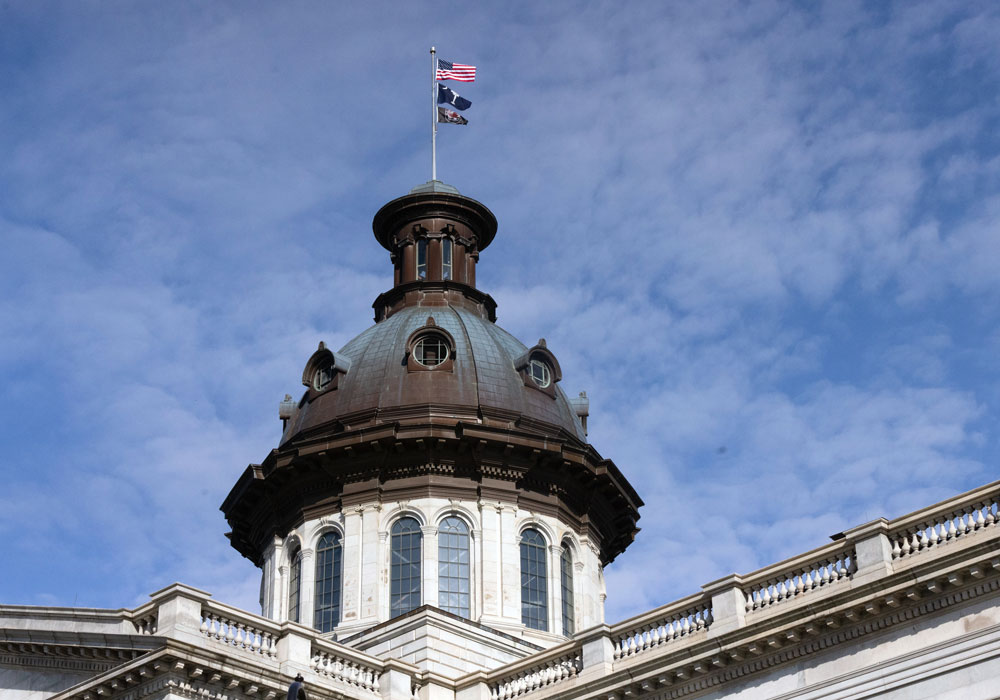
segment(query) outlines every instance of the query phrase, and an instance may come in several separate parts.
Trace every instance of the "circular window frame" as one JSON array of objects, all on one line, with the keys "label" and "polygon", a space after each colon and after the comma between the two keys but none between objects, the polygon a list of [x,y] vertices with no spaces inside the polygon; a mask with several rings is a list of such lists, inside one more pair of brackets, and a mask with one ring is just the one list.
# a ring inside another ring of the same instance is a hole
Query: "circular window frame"
[{"label": "circular window frame", "polygon": [[[435,370],[441,367],[451,359],[451,349],[447,338],[439,332],[435,331],[427,331],[417,336],[412,343],[411,354],[415,362],[421,367],[428,370]],[[443,355],[439,357],[432,363],[428,363],[425,357],[421,360],[422,350],[431,342],[436,343],[437,347],[443,350]]]},{"label": "circular window frame", "polygon": [[318,392],[327,389],[334,380],[336,373],[335,367],[331,364],[327,364],[316,368],[313,374],[313,389]]},{"label": "circular window frame", "polygon": [[[552,371],[548,363],[537,357],[533,357],[529,360],[527,369],[530,379],[541,389],[545,389],[552,385]],[[542,378],[537,377],[535,371],[537,367],[541,370]]]},{"label": "circular window frame", "polygon": [[[456,347],[454,338],[444,329],[438,326],[434,321],[433,317],[428,317],[426,324],[415,330],[407,339],[405,363],[408,372],[444,372],[449,373],[454,371],[454,367]],[[434,364],[427,364],[418,359],[418,345],[429,340],[438,341],[443,351],[443,356]]]}]

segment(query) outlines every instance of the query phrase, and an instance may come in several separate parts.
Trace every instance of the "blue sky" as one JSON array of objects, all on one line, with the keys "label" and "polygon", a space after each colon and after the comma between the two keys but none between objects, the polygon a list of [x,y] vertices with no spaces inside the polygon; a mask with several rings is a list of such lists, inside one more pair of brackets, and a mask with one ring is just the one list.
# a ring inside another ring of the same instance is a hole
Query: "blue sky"
[{"label": "blue sky", "polygon": [[130,608],[175,579],[203,588],[225,601],[255,611],[259,573],[228,546],[219,505],[246,464],[262,460],[279,439],[278,402],[286,392],[298,396],[302,367],[320,339],[337,348],[371,324],[371,301],[392,284],[388,256],[370,234],[377,207],[429,178],[429,45],[445,59],[478,65],[477,83],[455,87],[473,102],[467,127],[441,126],[438,175],[495,211],[501,230],[479,266],[479,285],[498,300],[498,323],[529,344],[544,336],[563,367],[563,389],[591,396],[590,440],[624,471],[646,501],[637,542],[607,570],[611,622],[693,592],[702,584],[733,571],[746,572],[821,544],[829,535],[877,517],[900,515],[999,477],[1000,356],[1000,10],[990,2],[617,2],[570,3],[288,3],[19,2],[0,7],[0,523],[0,602]]}]

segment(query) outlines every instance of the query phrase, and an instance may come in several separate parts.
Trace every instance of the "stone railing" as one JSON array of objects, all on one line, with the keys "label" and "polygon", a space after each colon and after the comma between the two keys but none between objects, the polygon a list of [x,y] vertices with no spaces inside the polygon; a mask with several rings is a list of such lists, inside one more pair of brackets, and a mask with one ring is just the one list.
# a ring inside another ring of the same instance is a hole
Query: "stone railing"
[{"label": "stone railing", "polygon": [[491,700],[508,700],[541,688],[548,687],[577,676],[583,668],[582,652],[580,644],[563,644],[538,656],[531,657],[531,663],[519,662],[506,666],[494,673],[488,674],[486,682]]},{"label": "stone railing", "polygon": [[380,693],[380,677],[383,671],[383,663],[378,659],[354,651],[340,645],[317,638],[312,641],[310,667],[319,675],[326,678],[375,693]]},{"label": "stone railing", "polygon": [[889,522],[887,527],[893,561],[903,559],[997,527],[1000,522],[1000,488],[995,484],[991,484],[942,503]]},{"label": "stone railing", "polygon": [[280,627],[269,620],[210,600],[205,600],[201,607],[201,624],[198,631],[209,640],[261,657],[273,659],[277,656],[277,641],[281,632]]},{"label": "stone railing", "polygon": [[131,611],[130,618],[132,624],[139,635],[152,635],[157,633],[157,606],[152,603],[148,603]]},{"label": "stone railing", "polygon": [[697,594],[660,608],[638,617],[627,620],[612,627],[610,633],[613,646],[613,656],[615,660],[641,653],[680,638],[707,630],[712,622],[712,613],[711,600],[702,594]]},{"label": "stone railing", "polygon": [[856,569],[856,554],[852,542],[836,542],[819,549],[741,577],[745,599],[744,609],[748,612],[762,610],[811,591],[848,579]]}]

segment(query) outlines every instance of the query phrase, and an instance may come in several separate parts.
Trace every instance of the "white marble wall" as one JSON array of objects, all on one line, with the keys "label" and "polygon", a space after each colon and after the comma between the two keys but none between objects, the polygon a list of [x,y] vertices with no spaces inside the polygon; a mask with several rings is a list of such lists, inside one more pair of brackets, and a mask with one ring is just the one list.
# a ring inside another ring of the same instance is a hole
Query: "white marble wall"
[{"label": "white marble wall", "polygon": [[[261,590],[263,615],[282,622],[288,618],[289,558],[296,547],[302,547],[303,558],[300,600],[300,621],[312,625],[315,548],[320,537],[332,529],[340,534],[342,546],[342,578],[341,621],[336,631],[340,640],[390,618],[390,530],[399,517],[413,516],[422,526],[422,604],[438,605],[437,531],[442,520],[450,515],[462,518],[470,530],[471,578],[471,620],[546,646],[562,641],[560,554],[563,542],[569,545],[573,556],[575,629],[579,631],[603,622],[604,581],[596,546],[555,518],[522,510],[511,504],[424,498],[410,501],[352,506],[345,512],[305,522],[283,539],[276,539],[266,554]],[[533,527],[543,535],[548,547],[548,631],[527,630],[521,623],[520,532]]]}]

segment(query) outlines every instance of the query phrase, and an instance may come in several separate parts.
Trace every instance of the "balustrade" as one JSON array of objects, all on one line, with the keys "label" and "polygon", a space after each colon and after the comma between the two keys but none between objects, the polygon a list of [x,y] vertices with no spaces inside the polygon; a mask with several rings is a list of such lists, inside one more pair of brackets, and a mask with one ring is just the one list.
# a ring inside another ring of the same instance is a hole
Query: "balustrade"
[{"label": "balustrade", "polygon": [[353,686],[361,688],[375,693],[379,693],[379,670],[370,665],[354,660],[349,659],[329,649],[320,648],[314,644],[312,648],[311,667],[318,675]]},{"label": "balustrade", "polygon": [[157,614],[154,610],[146,614],[133,618],[133,624],[140,635],[151,635],[156,633]]},{"label": "balustrade", "polygon": [[712,624],[712,610],[709,602],[701,602],[696,605],[679,611],[668,612],[648,623],[640,625],[612,635],[615,660],[636,654],[688,635],[705,630]]},{"label": "balustrade", "polygon": [[746,611],[760,610],[797,596],[848,578],[856,569],[856,557],[853,549],[846,549],[821,558],[806,565],[797,567],[776,576],[772,576],[759,582],[750,581],[744,584],[745,606]]},{"label": "balustrade", "polygon": [[246,651],[267,658],[276,658],[277,634],[252,624],[247,620],[240,620],[232,616],[203,607],[200,632],[209,639],[226,645],[232,648]]},{"label": "balustrade", "polygon": [[978,531],[995,527],[1000,519],[1000,496],[994,495],[943,513],[929,516],[924,521],[902,527],[894,531],[890,530],[889,538],[892,544],[892,559],[898,559],[913,555],[921,551],[931,549],[969,535]]},{"label": "balustrade", "polygon": [[533,666],[503,677],[496,682],[489,684],[491,700],[507,700],[556,683],[575,677],[582,668],[582,657],[579,648],[558,656],[545,660]]}]

